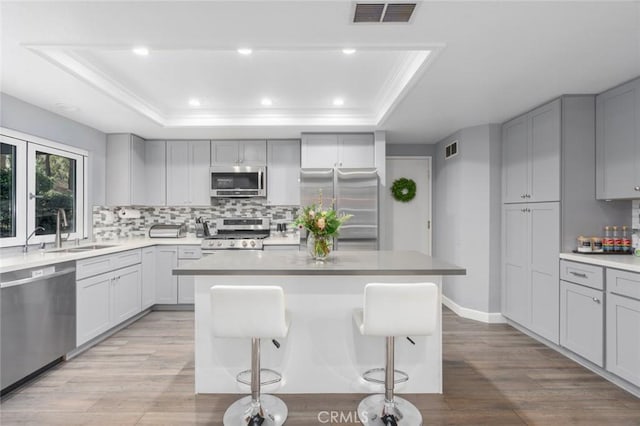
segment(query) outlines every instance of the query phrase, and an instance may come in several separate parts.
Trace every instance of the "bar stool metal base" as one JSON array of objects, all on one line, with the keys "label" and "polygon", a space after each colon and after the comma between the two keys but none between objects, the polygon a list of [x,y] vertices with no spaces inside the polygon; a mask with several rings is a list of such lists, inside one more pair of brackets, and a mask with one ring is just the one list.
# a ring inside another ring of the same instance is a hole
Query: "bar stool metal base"
[{"label": "bar stool metal base", "polygon": [[[382,394],[371,395],[363,399],[359,404],[357,410],[359,419],[365,426],[422,426],[422,417],[420,411],[410,402],[402,398],[395,396],[393,402],[389,403],[385,401],[385,396]],[[383,420],[386,416],[390,416],[394,420],[385,422]]]},{"label": "bar stool metal base", "polygon": [[[376,368],[365,371],[362,375],[363,380],[369,382],[381,384],[385,384],[385,380],[386,368]],[[409,377],[407,373],[403,371],[395,369],[394,372],[394,384],[404,383],[408,381]],[[381,375],[381,378],[376,378],[375,375]]]},{"label": "bar stool metal base", "polygon": [[238,400],[228,407],[223,418],[223,426],[237,426],[258,425],[261,423],[251,423],[252,417],[259,415],[265,420],[260,424],[263,426],[279,426],[283,425],[288,415],[288,410],[286,405],[280,398],[268,394],[260,396],[260,403],[258,404],[253,401],[251,396],[244,397]]},{"label": "bar stool metal base", "polygon": [[[260,385],[264,386],[277,383],[282,380],[282,375],[278,372],[274,370],[265,368],[260,368],[260,376],[261,378]],[[248,369],[240,372],[236,376],[236,380],[240,383],[251,386],[251,376],[252,370]]]}]

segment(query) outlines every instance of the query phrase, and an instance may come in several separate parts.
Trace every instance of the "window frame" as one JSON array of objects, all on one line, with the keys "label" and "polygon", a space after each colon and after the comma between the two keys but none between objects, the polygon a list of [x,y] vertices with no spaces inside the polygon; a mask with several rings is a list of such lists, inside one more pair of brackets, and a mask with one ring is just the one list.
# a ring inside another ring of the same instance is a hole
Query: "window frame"
[{"label": "window frame", "polygon": [[[0,238],[0,247],[12,247],[24,245],[28,235],[35,229],[35,199],[29,200],[29,193],[35,193],[35,150],[64,156],[76,160],[76,232],[69,234],[69,239],[81,238],[87,238],[90,207],[88,201],[88,174],[89,152],[85,150],[0,126],[0,137],[9,139],[9,143],[19,147],[16,151],[16,156],[25,159],[21,162],[16,161],[16,237],[6,238]],[[34,236],[29,240],[30,244],[55,242],[55,234],[50,235]],[[18,154],[22,150],[22,155]]]},{"label": "window frame", "polygon": [[17,139],[0,133],[0,142],[11,145],[16,147],[15,175],[16,179],[15,186],[15,213],[16,217],[15,224],[15,237],[0,238],[0,247],[10,247],[24,244],[26,237],[23,233],[27,226],[27,212],[26,199],[25,195],[27,190],[27,175],[26,168],[20,166],[20,163],[26,164],[27,160],[27,143],[23,140]]},{"label": "window frame", "polygon": [[[78,154],[56,148],[35,143],[28,143],[27,150],[28,165],[27,170],[28,174],[27,183],[27,201],[28,233],[31,233],[36,227],[36,199],[30,195],[36,193],[36,152],[41,152],[60,156],[71,159],[76,161],[75,187],[76,187],[74,216],[76,221],[76,231],[68,234],[68,240],[79,238],[85,238],[85,216],[84,208],[85,204],[84,177],[84,157]],[[35,235],[31,238],[34,243],[38,243],[43,242],[47,243],[55,241],[55,233],[46,235]],[[63,230],[62,235],[66,237],[67,233]]]}]

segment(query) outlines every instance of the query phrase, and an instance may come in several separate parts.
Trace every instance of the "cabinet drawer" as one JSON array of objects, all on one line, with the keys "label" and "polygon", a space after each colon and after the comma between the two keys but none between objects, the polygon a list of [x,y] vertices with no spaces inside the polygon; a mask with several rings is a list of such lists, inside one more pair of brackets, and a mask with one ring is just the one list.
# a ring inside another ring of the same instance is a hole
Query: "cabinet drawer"
[{"label": "cabinet drawer", "polygon": [[112,270],[118,269],[136,264],[141,263],[141,249],[136,249],[112,255]]},{"label": "cabinet drawer", "polygon": [[607,291],[616,294],[633,298],[640,300],[640,274],[612,269],[607,268]]},{"label": "cabinet drawer", "polygon": [[602,267],[564,260],[561,260],[560,265],[560,278],[563,280],[575,283],[600,290],[604,290],[603,271]]},{"label": "cabinet drawer", "polygon": [[178,259],[197,259],[201,258],[202,254],[200,246],[178,246]]},{"label": "cabinet drawer", "polygon": [[111,266],[111,255],[105,256],[99,256],[77,261],[76,266],[76,278],[77,280],[107,272],[113,269]]}]

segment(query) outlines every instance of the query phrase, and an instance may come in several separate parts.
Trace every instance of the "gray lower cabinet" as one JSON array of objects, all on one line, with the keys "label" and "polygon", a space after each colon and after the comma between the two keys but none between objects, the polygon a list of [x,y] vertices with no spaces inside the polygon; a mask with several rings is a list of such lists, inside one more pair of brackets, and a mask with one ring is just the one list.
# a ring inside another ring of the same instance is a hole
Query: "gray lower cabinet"
[{"label": "gray lower cabinet", "polygon": [[147,247],[142,249],[142,309],[146,309],[155,304],[156,282],[156,251],[155,247]]},{"label": "gray lower cabinet", "polygon": [[76,328],[76,335],[77,347],[133,316],[141,311],[141,266],[137,264],[125,268],[83,279],[77,281],[76,290],[77,315]]},{"label": "gray lower cabinet", "polygon": [[599,366],[604,368],[604,292],[565,281],[560,281],[560,345]]},{"label": "gray lower cabinet", "polygon": [[[195,280],[194,276],[177,276],[177,304],[191,304],[195,303],[195,296],[194,292]],[[185,267],[201,258],[202,254],[200,246],[180,246],[178,249],[178,267]]]},{"label": "gray lower cabinet", "polygon": [[611,269],[607,269],[607,311],[606,318],[607,322],[606,355],[606,369],[636,386],[640,386],[640,274]]},{"label": "gray lower cabinet", "polygon": [[601,199],[625,199],[640,198],[640,78],[598,95],[596,99],[596,198]]},{"label": "gray lower cabinet", "polygon": [[560,216],[559,203],[525,203],[521,204],[504,204],[503,210],[503,312],[505,316],[545,338],[555,343],[559,343],[559,274],[558,259],[560,242],[559,238]]},{"label": "gray lower cabinet", "polygon": [[178,264],[178,248],[175,246],[158,246],[156,249],[156,275],[155,298],[157,304],[176,304],[178,300],[178,295],[177,276],[173,275],[172,270],[176,268]]}]

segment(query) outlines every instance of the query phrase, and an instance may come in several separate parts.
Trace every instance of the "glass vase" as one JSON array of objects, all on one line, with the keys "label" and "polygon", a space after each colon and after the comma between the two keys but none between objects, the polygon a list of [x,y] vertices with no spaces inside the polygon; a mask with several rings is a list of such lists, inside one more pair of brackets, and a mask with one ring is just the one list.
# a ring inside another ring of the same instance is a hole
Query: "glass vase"
[{"label": "glass vase", "polygon": [[307,250],[310,256],[314,259],[318,261],[323,261],[327,259],[332,249],[333,243],[333,238],[329,236],[319,236],[309,233],[307,237]]}]

